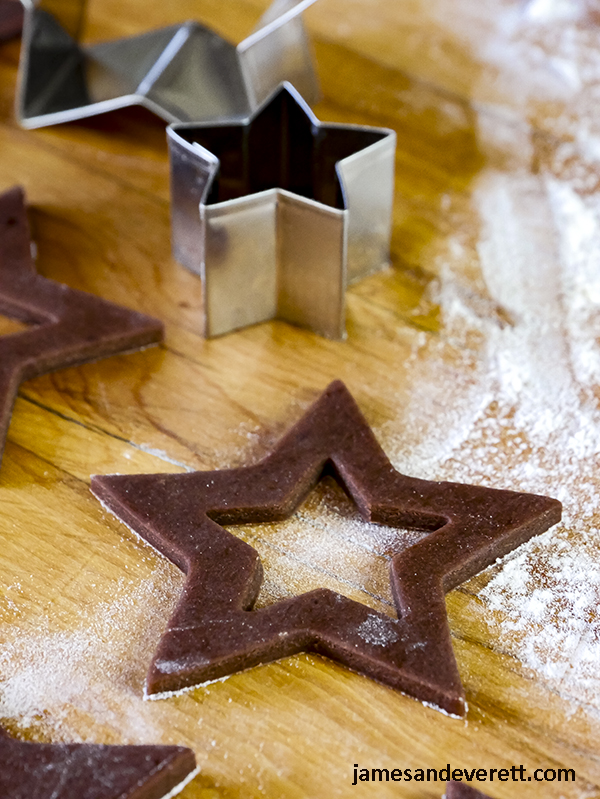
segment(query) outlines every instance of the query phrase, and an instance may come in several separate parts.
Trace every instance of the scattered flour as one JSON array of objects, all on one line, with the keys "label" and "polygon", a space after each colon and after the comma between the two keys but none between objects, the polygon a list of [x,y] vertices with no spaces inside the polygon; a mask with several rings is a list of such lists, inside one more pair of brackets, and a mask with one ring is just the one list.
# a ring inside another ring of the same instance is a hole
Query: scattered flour
[{"label": "scattered flour", "polygon": [[504,566],[480,594],[498,623],[501,637],[516,643],[519,656],[527,666],[538,672],[553,689],[570,695],[597,709],[600,692],[600,675],[597,668],[600,657],[600,627],[597,610],[600,605],[600,564],[596,541],[600,530],[595,529],[572,542],[561,538],[554,540],[548,538],[507,561]]},{"label": "scattered flour", "polygon": [[328,477],[316,487],[298,511],[290,519],[274,524],[233,526],[229,528],[234,534],[243,536],[259,552],[265,568],[265,577],[256,606],[261,607],[283,598],[324,587],[370,605],[395,617],[395,611],[389,581],[389,563],[391,556],[422,538],[425,533],[398,529],[363,521],[354,505],[337,485]]},{"label": "scattered flour", "polygon": [[[514,175],[488,171],[481,176],[474,198],[481,219],[476,258],[447,258],[440,266],[434,297],[439,302],[444,323],[441,336],[421,334],[415,342],[411,366],[412,398],[402,421],[402,438],[396,433],[397,421],[384,427],[381,438],[399,470],[422,477],[463,481],[546,494],[559,498],[564,504],[563,524],[518,549],[500,566],[490,567],[491,579],[479,595],[499,648],[516,656],[558,692],[600,711],[600,613],[600,556],[597,545],[600,523],[600,198],[577,191],[577,187],[551,173]],[[474,262],[479,264],[479,290],[502,309],[509,325],[481,314],[461,289]]]},{"label": "scattered flour", "polygon": [[376,616],[370,616],[358,627],[358,633],[363,640],[367,643],[378,646],[383,646],[398,640],[399,634],[395,626],[395,622],[391,619],[388,621]]},{"label": "scattered flour", "polygon": [[71,715],[85,718],[90,740],[99,742],[152,743],[166,742],[168,731],[162,723],[160,707],[154,709],[142,700],[143,680],[154,649],[181,588],[168,564],[160,563],[150,578],[139,582],[121,578],[114,590],[112,599],[83,609],[75,629],[56,629],[56,621],[51,609],[26,625],[18,618],[16,624],[5,624],[2,628],[3,645],[0,654],[0,718],[25,730],[33,727],[51,734],[51,740],[73,740]]},{"label": "scattered flour", "polygon": [[600,126],[596,112],[600,91],[600,18],[597,0],[464,0],[450,5],[446,0],[432,0],[427,5],[427,12],[442,31],[440,41],[433,35],[424,45],[435,48],[428,57],[442,61],[450,47],[460,56],[448,70],[449,80],[464,68],[463,59],[472,65],[469,74],[469,96],[476,101],[504,109],[517,119],[533,121],[538,128],[567,141],[576,141],[581,149],[599,152]]}]

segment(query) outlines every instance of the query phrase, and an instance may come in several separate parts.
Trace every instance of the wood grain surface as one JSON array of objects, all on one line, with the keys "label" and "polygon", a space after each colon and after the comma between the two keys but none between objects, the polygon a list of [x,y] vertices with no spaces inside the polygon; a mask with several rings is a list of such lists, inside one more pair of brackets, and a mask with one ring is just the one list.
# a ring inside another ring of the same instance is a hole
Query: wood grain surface
[{"label": "wood grain surface", "polygon": [[[183,575],[101,508],[89,491],[90,474],[218,469],[252,462],[265,453],[332,379],[344,379],[398,469],[409,470],[412,455],[430,446],[431,479],[477,480],[503,488],[530,490],[518,477],[532,450],[514,449],[508,433],[469,459],[464,441],[451,439],[447,404],[458,398],[494,418],[493,404],[478,379],[488,330],[520,330],[514,310],[500,301],[482,272],[487,222],[481,209],[488,181],[500,181],[505,195],[523,200],[509,224],[544,206],[546,186],[576,188],[578,198],[592,197],[600,176],[594,144],[600,117],[592,112],[598,91],[600,22],[593,3],[514,0],[321,0],[305,15],[314,43],[324,98],[314,109],[321,120],[393,127],[398,135],[392,266],[350,288],[347,300],[347,340],[335,343],[277,321],[208,341],[201,338],[202,289],[198,279],[176,264],[170,255],[168,169],[164,124],[141,109],[130,109],[75,123],[29,132],[19,129],[13,114],[19,41],[0,45],[0,191],[20,183],[26,188],[41,274],[165,320],[165,345],[31,380],[18,393],[0,472],[0,720],[15,734],[33,740],[184,744],[194,748],[202,772],[181,794],[182,799],[389,797],[434,799],[443,793],[441,783],[396,782],[352,784],[354,764],[369,768],[479,768],[576,769],[575,783],[497,782],[477,785],[494,799],[600,798],[600,690],[565,690],[520,654],[481,592],[504,567],[500,563],[448,595],[447,608],[470,711],[465,720],[455,720],[312,654],[301,654],[159,702],[142,700],[145,670],[183,583]],[[387,549],[370,546],[371,526],[363,524],[338,487],[325,481],[289,523],[229,528],[260,550],[266,579],[259,603],[319,586],[330,587],[391,614]],[[94,41],[195,18],[235,42],[246,36],[267,4],[266,0],[92,0],[86,33]],[[551,283],[553,217],[535,222],[524,257],[534,288]],[[451,325],[450,304],[460,301],[479,325]],[[544,492],[564,498],[566,474],[558,469]],[[600,522],[595,505],[584,523],[591,536]],[[568,524],[561,529],[566,546],[579,546]],[[598,339],[598,316],[580,317]],[[595,409],[600,394],[591,377],[588,394]],[[424,393],[422,426],[414,403]],[[545,307],[532,290],[531,309]],[[576,459],[568,480],[578,482]],[[15,329],[3,319],[0,334]]]}]

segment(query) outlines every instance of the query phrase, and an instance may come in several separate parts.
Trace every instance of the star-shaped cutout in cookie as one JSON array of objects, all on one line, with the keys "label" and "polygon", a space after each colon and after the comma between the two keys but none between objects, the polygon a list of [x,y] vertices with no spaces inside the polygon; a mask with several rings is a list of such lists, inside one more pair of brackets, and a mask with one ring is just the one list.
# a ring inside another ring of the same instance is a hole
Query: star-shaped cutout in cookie
[{"label": "star-shaped cutout in cookie", "polygon": [[0,730],[0,796],[5,799],[159,799],[174,796],[197,774],[194,752],[184,747],[176,746],[143,745],[110,746],[91,744],[53,744],[24,742],[13,739]]},{"label": "star-shaped cutout in cookie", "polygon": [[275,318],[308,328],[330,338],[342,338],[345,328],[345,293],[348,284],[389,264],[396,136],[391,129],[320,122],[293,86],[284,83],[260,108],[245,118],[210,124],[178,124],[168,129],[171,170],[172,236],[174,255],[183,265],[202,276],[204,292],[204,335],[213,336]]},{"label": "star-shaped cutout in cookie", "polygon": [[[188,577],[181,598],[154,655],[145,686],[148,695],[170,692],[216,679],[253,666],[307,650],[324,654],[348,667],[455,715],[463,715],[467,707],[453,652],[443,594],[532,537],[560,521],[561,503],[547,497],[447,482],[432,482],[402,475],[393,468],[344,383],[334,381],[298,423],[287,433],[270,455],[251,467],[174,475],[94,476],[91,491],[120,519],[182,569]],[[429,535],[392,558],[390,579],[398,616],[397,620],[327,589],[318,589],[253,611],[262,580],[262,566],[256,550],[224,529],[221,524],[273,522],[290,516],[325,473],[332,474],[351,497],[365,519],[387,525],[429,531]]]},{"label": "star-shaped cutout in cookie", "polygon": [[0,313],[25,323],[34,324],[32,328],[0,337],[0,459],[2,454],[13,404],[20,383],[30,378],[52,371],[144,347],[162,340],[163,327],[160,321],[43,277],[36,273],[31,253],[31,241],[22,189],[14,188],[0,196]]}]

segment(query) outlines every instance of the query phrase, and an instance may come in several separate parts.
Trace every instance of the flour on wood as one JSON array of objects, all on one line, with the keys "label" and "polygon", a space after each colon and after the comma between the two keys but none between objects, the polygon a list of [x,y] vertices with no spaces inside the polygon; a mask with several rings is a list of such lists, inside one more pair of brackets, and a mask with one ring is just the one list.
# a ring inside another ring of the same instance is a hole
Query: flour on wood
[{"label": "flour on wood", "polygon": [[[498,649],[515,655],[554,689],[575,700],[600,710],[600,678],[594,665],[600,656],[600,555],[596,544],[600,528],[599,460],[600,454],[600,196],[586,194],[576,182],[563,180],[549,170],[538,176],[487,171],[480,178],[474,195],[481,228],[473,234],[473,249],[439,261],[434,293],[441,308],[443,323],[441,335],[416,334],[410,367],[412,398],[401,419],[383,426],[379,436],[398,470],[421,477],[476,483],[555,496],[565,504],[563,524],[523,546],[502,564],[490,567],[488,584],[480,594]],[[500,317],[482,314],[473,289],[490,305],[505,309]]]}]

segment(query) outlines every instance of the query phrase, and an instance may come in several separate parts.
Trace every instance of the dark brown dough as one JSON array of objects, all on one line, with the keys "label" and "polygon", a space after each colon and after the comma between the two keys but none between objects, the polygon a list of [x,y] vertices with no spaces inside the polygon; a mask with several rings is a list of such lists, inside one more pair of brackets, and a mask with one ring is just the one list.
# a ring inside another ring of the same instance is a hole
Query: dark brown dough
[{"label": "dark brown dough", "polygon": [[[175,691],[309,649],[332,658],[350,668],[455,715],[464,715],[466,708],[447,621],[444,594],[528,539],[560,521],[561,503],[547,497],[447,482],[431,482],[402,475],[393,468],[343,382],[334,382],[268,456],[252,467],[172,475],[94,476],[91,490],[118,517],[182,569],[188,575],[182,596],[156,651],[147,678],[147,694]],[[263,577],[258,552],[219,525],[282,520],[291,515],[325,473],[333,474],[349,494],[366,520],[432,532],[391,560],[391,583],[399,619],[395,619],[327,589],[320,589],[252,611]]]},{"label": "dark brown dough", "polygon": [[17,741],[0,730],[0,796],[5,799],[161,799],[183,782],[196,768],[194,753],[189,749],[177,746],[109,746],[90,744],[41,744]]},{"label": "dark brown dough", "polygon": [[24,11],[22,3],[18,0],[0,0],[0,42],[20,35],[23,25]]},{"label": "dark brown dough", "polygon": [[2,454],[15,396],[21,382],[38,375],[149,345],[163,340],[163,327],[160,321],[37,275],[32,258],[30,235],[22,189],[14,188],[0,196],[0,313],[22,322],[36,324],[32,328],[0,338],[0,459]]},{"label": "dark brown dough", "polygon": [[452,781],[447,784],[445,795],[445,799],[491,799],[486,795],[472,787],[461,782],[456,782]]}]

